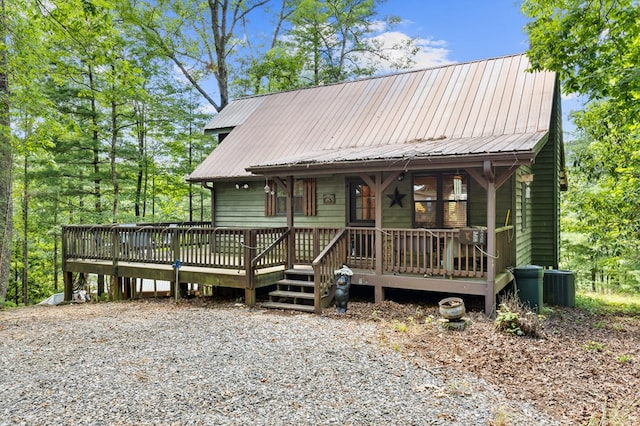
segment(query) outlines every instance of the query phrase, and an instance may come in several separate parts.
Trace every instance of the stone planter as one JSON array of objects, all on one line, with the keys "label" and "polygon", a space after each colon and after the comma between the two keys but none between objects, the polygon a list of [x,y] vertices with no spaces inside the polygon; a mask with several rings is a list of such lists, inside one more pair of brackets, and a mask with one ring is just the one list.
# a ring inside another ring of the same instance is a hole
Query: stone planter
[{"label": "stone planter", "polygon": [[451,297],[443,299],[439,302],[439,311],[441,316],[446,319],[452,321],[460,320],[465,314],[465,309],[464,302],[461,298],[455,297]]}]

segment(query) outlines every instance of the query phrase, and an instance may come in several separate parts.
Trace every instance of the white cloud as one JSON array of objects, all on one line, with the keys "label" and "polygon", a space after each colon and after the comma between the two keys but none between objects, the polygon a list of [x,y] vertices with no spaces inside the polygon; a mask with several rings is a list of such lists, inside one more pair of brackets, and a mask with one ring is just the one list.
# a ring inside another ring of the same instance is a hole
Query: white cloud
[{"label": "white cloud", "polygon": [[414,60],[416,64],[414,68],[427,68],[449,64],[455,62],[449,59],[450,50],[446,49],[447,43],[443,40],[437,40],[420,38],[415,41],[419,49]]},{"label": "white cloud", "polygon": [[[383,65],[380,73],[387,73],[393,71],[397,71],[399,67],[403,68],[416,69],[428,68],[445,65],[453,62],[449,57],[450,51],[446,48],[447,44],[444,40],[437,40],[422,38],[413,39],[405,33],[398,31],[384,31],[371,39],[381,47],[383,52],[388,56],[389,61],[383,61]],[[366,61],[379,63],[379,58],[374,58],[369,54],[363,56]],[[417,50],[414,56],[410,55],[409,51],[413,46]],[[410,65],[407,61],[411,61]]]}]

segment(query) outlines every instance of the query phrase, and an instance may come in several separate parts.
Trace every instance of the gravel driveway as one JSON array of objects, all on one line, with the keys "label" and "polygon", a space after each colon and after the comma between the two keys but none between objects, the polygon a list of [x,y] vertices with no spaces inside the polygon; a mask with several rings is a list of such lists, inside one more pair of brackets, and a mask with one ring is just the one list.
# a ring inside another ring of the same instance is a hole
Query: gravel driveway
[{"label": "gravel driveway", "polygon": [[450,371],[429,368],[427,361],[397,350],[384,338],[378,323],[306,314],[286,315],[234,306],[198,307],[168,302],[134,302],[22,308],[0,311],[0,425],[70,425],[74,424],[107,425],[421,425],[555,424],[531,406],[513,402],[485,382]]}]

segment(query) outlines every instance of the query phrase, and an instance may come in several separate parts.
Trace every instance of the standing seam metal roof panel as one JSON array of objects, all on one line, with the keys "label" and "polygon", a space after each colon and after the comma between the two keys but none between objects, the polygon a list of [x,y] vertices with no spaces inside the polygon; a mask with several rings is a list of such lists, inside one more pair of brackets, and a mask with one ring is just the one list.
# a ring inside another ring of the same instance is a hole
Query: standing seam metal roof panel
[{"label": "standing seam metal roof panel", "polygon": [[[310,153],[316,153],[316,158],[331,158],[342,150],[373,149],[378,152],[408,152],[424,141],[420,149],[430,149],[436,157],[445,151],[454,155],[462,155],[466,152],[505,152],[521,149],[531,149],[532,141],[541,139],[539,132],[546,132],[551,122],[551,112],[555,89],[555,74],[547,72],[528,73],[529,62],[523,54],[362,80],[279,93],[234,101],[207,125],[206,130],[234,127],[230,134],[190,176],[191,180],[202,180],[248,176],[247,167],[278,163],[284,158],[305,158]],[[499,137],[522,132],[535,136],[516,137]],[[402,144],[408,144],[407,150],[402,150]],[[326,150],[328,155],[319,155]]]}]

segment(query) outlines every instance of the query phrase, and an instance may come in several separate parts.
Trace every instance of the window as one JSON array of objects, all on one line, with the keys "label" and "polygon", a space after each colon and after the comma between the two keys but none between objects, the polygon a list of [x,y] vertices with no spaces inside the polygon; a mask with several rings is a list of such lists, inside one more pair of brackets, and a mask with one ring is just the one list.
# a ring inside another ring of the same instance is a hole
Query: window
[{"label": "window", "polygon": [[413,187],[414,215],[414,223],[416,227],[433,228],[461,228],[467,226],[468,176],[456,173],[454,174],[438,174],[418,176],[414,176]]},{"label": "window", "polygon": [[349,223],[355,225],[371,225],[375,223],[375,193],[371,188],[359,179],[357,180],[348,181]]},{"label": "window", "polygon": [[[298,214],[308,216],[316,216],[316,204],[315,200],[316,196],[315,183],[315,179],[297,179],[294,181],[293,196],[293,200],[294,214]],[[286,215],[286,205],[287,195],[285,189],[280,187],[273,181],[267,181],[271,191],[265,194],[265,216]]]},{"label": "window", "polygon": [[[299,214],[303,214],[303,206],[304,188],[302,180],[295,180],[294,183],[293,199],[294,213]],[[282,215],[286,214],[286,205],[287,195],[285,191],[276,187],[276,215]]]}]

